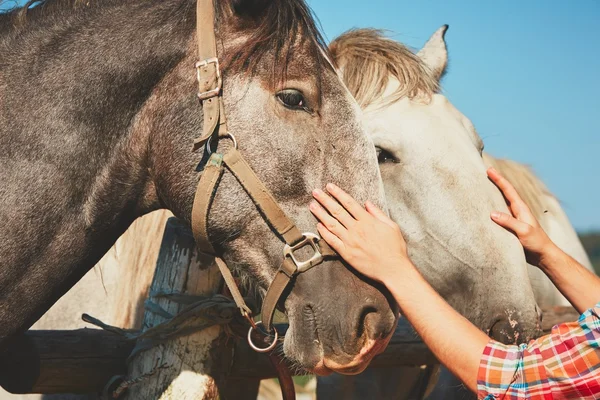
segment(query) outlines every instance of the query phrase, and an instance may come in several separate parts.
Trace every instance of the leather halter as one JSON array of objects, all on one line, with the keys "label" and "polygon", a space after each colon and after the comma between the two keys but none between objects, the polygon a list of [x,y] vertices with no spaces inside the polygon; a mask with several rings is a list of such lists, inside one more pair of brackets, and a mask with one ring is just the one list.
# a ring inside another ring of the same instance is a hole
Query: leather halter
[{"label": "leather halter", "polygon": [[[248,334],[248,342],[254,350],[261,352],[270,352],[277,345],[278,334],[272,323],[274,311],[286,287],[295,276],[321,263],[326,256],[335,256],[335,252],[314,233],[302,233],[286,215],[272,195],[251,168],[237,148],[235,137],[228,131],[222,97],[222,79],[216,47],[213,0],[197,0],[197,35],[199,62],[195,63],[199,88],[198,96],[203,105],[204,123],[202,135],[194,141],[194,151],[203,147],[210,156],[200,178],[195,196],[192,214],[192,230],[200,251],[214,256],[217,264],[234,299],[242,314],[252,324]],[[244,188],[260,211],[266,221],[285,243],[283,251],[283,261],[268,289],[262,305],[262,322],[255,322],[250,309],[246,304],[225,262],[215,250],[208,237],[208,214],[225,167]],[[210,148],[211,141],[226,138],[233,140],[233,147],[224,153],[212,153]],[[309,245],[315,252],[308,260],[300,261],[294,255],[294,251]],[[259,324],[265,328],[260,330],[270,341],[267,347],[256,346],[254,342]]]}]

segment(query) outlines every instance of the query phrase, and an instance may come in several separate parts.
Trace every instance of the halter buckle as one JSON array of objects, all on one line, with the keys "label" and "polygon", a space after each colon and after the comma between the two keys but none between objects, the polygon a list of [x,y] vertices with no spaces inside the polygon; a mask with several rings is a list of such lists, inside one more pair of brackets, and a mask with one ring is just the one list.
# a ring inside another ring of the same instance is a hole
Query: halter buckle
[{"label": "halter buckle", "polygon": [[215,66],[217,82],[217,86],[214,88],[207,91],[198,93],[198,98],[202,101],[206,100],[219,95],[222,85],[222,80],[219,62],[218,57],[214,57],[199,61],[195,65],[197,76],[197,80],[200,86],[202,86],[201,68],[207,67],[210,64],[214,64]]},{"label": "halter buckle", "polygon": [[[290,257],[296,267],[296,273],[302,273],[319,264],[323,261],[323,256],[321,253],[318,243],[320,239],[318,235],[308,232],[303,234],[303,240],[292,246],[285,244],[283,251],[284,257]],[[307,245],[310,245],[314,251],[314,253],[308,260],[300,261],[295,257],[294,252],[299,249]]]}]

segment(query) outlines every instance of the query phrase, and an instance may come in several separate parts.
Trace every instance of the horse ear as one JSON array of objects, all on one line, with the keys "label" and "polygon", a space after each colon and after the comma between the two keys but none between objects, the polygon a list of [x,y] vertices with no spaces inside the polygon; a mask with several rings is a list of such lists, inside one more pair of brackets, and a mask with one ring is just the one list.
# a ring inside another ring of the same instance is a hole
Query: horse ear
[{"label": "horse ear", "polygon": [[243,16],[255,17],[261,14],[269,4],[272,0],[231,0],[232,7],[236,14]]},{"label": "horse ear", "polygon": [[444,37],[449,25],[443,25],[434,33],[423,47],[416,55],[428,66],[432,73],[434,78],[439,81],[445,72],[448,62],[448,53],[446,43]]}]

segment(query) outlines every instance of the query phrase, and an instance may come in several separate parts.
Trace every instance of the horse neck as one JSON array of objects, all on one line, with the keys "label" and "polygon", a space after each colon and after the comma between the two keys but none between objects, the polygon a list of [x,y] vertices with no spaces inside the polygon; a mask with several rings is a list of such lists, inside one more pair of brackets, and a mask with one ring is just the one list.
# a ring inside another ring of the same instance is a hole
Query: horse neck
[{"label": "horse neck", "polygon": [[[145,159],[147,145],[132,127],[138,113],[163,77],[185,56],[194,31],[194,3],[190,0],[135,0],[126,2],[105,0],[89,8],[33,17],[20,28],[0,37],[0,157],[2,164],[0,171],[0,221],[10,221],[0,235],[0,254],[4,267],[0,274],[0,320],[6,323],[0,329],[0,349],[4,338],[29,325],[94,265],[142,210],[140,204],[146,194],[149,180]],[[20,304],[20,312],[10,311],[15,304]]]},{"label": "horse neck", "polygon": [[[48,16],[41,12],[19,29],[20,33],[4,40],[6,58],[0,64],[0,75],[7,70],[5,77],[13,80],[14,92],[4,96],[6,100],[0,107],[7,109],[18,128],[14,132],[31,143],[39,144],[40,153],[55,155],[57,159],[69,161],[68,169],[78,168],[73,177],[81,186],[80,193],[98,197],[118,189],[105,187],[108,181],[124,183],[123,188],[132,186],[132,180],[141,178],[146,147],[143,138],[135,137],[136,132],[132,127],[135,117],[160,81],[187,53],[194,26],[194,3],[186,0],[156,1],[134,1],[128,2],[105,2],[88,9],[76,9],[65,11],[48,10]],[[39,111],[34,119],[31,115],[32,110]]]}]

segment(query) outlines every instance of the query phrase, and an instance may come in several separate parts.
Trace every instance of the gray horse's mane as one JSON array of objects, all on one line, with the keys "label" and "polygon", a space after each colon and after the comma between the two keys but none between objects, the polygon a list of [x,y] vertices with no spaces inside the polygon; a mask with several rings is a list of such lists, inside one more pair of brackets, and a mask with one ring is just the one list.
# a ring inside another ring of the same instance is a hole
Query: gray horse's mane
[{"label": "gray horse's mane", "polygon": [[400,86],[397,91],[386,99],[386,104],[392,103],[404,97],[414,98],[420,96],[430,96],[439,90],[438,81],[431,76],[428,69],[419,57],[402,44],[386,37],[383,31],[375,29],[353,29],[341,35],[330,44],[330,51],[336,63],[342,70],[343,80],[359,104],[363,108],[382,98],[390,75],[399,80]]},{"label": "gray horse's mane", "polygon": [[[250,28],[252,33],[242,45],[234,51],[229,59],[221,61],[225,68],[254,71],[257,64],[267,52],[273,51],[273,72],[282,76],[293,53],[298,38],[308,43],[311,54],[317,59],[317,75],[321,67],[329,65],[327,59],[331,57],[317,21],[311,9],[304,0],[283,0],[273,1],[257,0],[253,1],[221,0],[214,0],[217,22],[234,13],[239,16],[238,23],[242,29]],[[21,7],[15,7],[0,14],[0,32],[12,29],[25,29],[43,21],[53,20],[58,24],[68,23],[67,18],[80,13],[92,12],[95,10],[134,1],[130,0],[29,0]],[[169,12],[176,13],[188,7],[195,8],[195,0],[154,0],[169,4]],[[13,0],[0,0],[0,4],[10,4]]]}]

